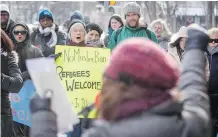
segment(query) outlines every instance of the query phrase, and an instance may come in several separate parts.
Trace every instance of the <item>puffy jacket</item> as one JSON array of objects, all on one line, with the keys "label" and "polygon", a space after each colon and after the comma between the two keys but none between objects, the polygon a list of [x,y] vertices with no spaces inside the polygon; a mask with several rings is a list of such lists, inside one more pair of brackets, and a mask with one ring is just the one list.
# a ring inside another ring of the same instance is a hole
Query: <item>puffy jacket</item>
[{"label": "puffy jacket", "polygon": [[[50,48],[46,44],[51,38],[51,34],[47,36],[43,36],[42,33],[41,35],[39,30],[37,27],[36,31],[35,29],[31,35],[31,44],[39,48],[42,52],[45,57],[47,57],[52,54],[55,54],[55,46]],[[66,34],[64,32],[60,31],[57,25],[55,25],[55,30],[57,37],[57,41],[56,45],[66,45]]]},{"label": "puffy jacket", "polygon": [[16,52],[13,51],[12,53],[6,53],[8,52],[1,53],[1,114],[4,115],[11,115],[11,110],[9,98],[9,93],[18,93],[22,87],[23,85],[23,81],[22,79],[20,70],[17,63],[18,63],[18,57],[16,53]]}]

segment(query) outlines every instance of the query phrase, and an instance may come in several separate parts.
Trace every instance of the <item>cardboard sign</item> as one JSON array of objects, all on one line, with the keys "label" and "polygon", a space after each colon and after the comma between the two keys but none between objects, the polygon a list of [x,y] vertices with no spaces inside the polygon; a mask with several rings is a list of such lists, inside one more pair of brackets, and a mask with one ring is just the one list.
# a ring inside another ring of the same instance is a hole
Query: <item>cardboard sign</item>
[{"label": "cardboard sign", "polygon": [[23,86],[19,93],[11,93],[9,94],[9,98],[11,102],[12,113],[13,117],[13,121],[15,121],[17,122],[31,127],[32,123],[31,122],[32,116],[30,111],[30,107],[29,106],[31,97],[35,94],[35,88],[32,81],[30,80],[26,80],[28,81],[25,81]]},{"label": "cardboard sign", "polygon": [[[61,52],[63,54],[56,60],[57,68],[57,72],[62,82],[64,88],[69,98],[77,113],[79,112],[85,107],[93,103],[94,103],[95,97],[100,90],[101,90],[103,77],[103,73],[105,66],[108,61],[110,54],[110,50],[101,48],[84,47],[62,46],[56,46],[56,54]],[[96,116],[92,115],[89,115],[89,118],[93,118]]]}]

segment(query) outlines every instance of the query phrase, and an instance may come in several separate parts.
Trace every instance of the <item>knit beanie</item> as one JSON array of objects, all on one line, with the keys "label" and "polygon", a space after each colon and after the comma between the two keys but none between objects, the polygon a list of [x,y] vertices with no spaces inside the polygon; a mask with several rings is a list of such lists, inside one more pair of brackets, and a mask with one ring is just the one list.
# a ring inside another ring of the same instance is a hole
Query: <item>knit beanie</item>
[{"label": "knit beanie", "polygon": [[151,88],[157,88],[165,90],[170,89],[176,86],[180,74],[179,69],[175,61],[162,49],[155,43],[149,40],[142,38],[131,38],[126,40],[125,40],[118,45],[113,51],[104,73],[104,76],[114,80],[123,82],[129,85],[134,84],[138,85],[142,87]]},{"label": "knit beanie", "polygon": [[46,17],[52,20],[53,23],[54,19],[52,12],[48,10],[42,10],[39,14],[39,22],[42,18],[43,19]]},{"label": "knit beanie", "polygon": [[74,20],[76,21],[71,22],[68,28],[68,31],[67,31],[69,34],[70,29],[74,24],[79,23],[83,25],[85,30],[86,27],[85,24],[83,24],[85,23],[79,20]]},{"label": "knit beanie", "polygon": [[134,13],[139,14],[137,15],[141,16],[141,9],[139,5],[135,2],[129,2],[125,4],[123,10],[125,17],[128,13],[132,13],[130,12]]},{"label": "knit beanie", "polygon": [[103,31],[100,27],[100,26],[94,23],[90,23],[86,25],[86,32],[88,33],[90,31],[94,30],[98,32],[100,37],[101,35],[103,32]]},{"label": "knit beanie", "polygon": [[70,21],[72,22],[76,21],[80,21],[84,23],[85,23],[85,20],[83,14],[79,11],[74,11],[71,15]]}]

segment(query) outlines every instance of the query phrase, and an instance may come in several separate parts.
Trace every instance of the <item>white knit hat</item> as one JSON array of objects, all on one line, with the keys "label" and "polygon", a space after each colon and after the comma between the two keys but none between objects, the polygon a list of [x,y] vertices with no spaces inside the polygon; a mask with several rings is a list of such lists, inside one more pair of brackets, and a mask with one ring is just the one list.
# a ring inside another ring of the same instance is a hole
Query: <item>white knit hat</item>
[{"label": "white knit hat", "polygon": [[141,16],[141,9],[139,5],[135,2],[129,2],[125,4],[123,10],[125,17],[128,13],[132,13],[130,12],[134,13],[139,14],[137,15]]}]

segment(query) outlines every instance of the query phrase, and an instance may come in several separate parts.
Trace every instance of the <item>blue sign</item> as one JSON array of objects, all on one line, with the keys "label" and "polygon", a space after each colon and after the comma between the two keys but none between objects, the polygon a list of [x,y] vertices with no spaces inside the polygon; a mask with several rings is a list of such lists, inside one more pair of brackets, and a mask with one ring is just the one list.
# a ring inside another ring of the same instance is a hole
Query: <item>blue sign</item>
[{"label": "blue sign", "polygon": [[30,128],[32,124],[32,116],[30,110],[30,101],[31,97],[35,94],[35,88],[32,81],[30,80],[26,80],[28,81],[25,81],[23,86],[19,93],[10,93],[9,97],[11,102],[12,113],[13,117],[13,121],[17,121],[16,122],[29,126]]}]

